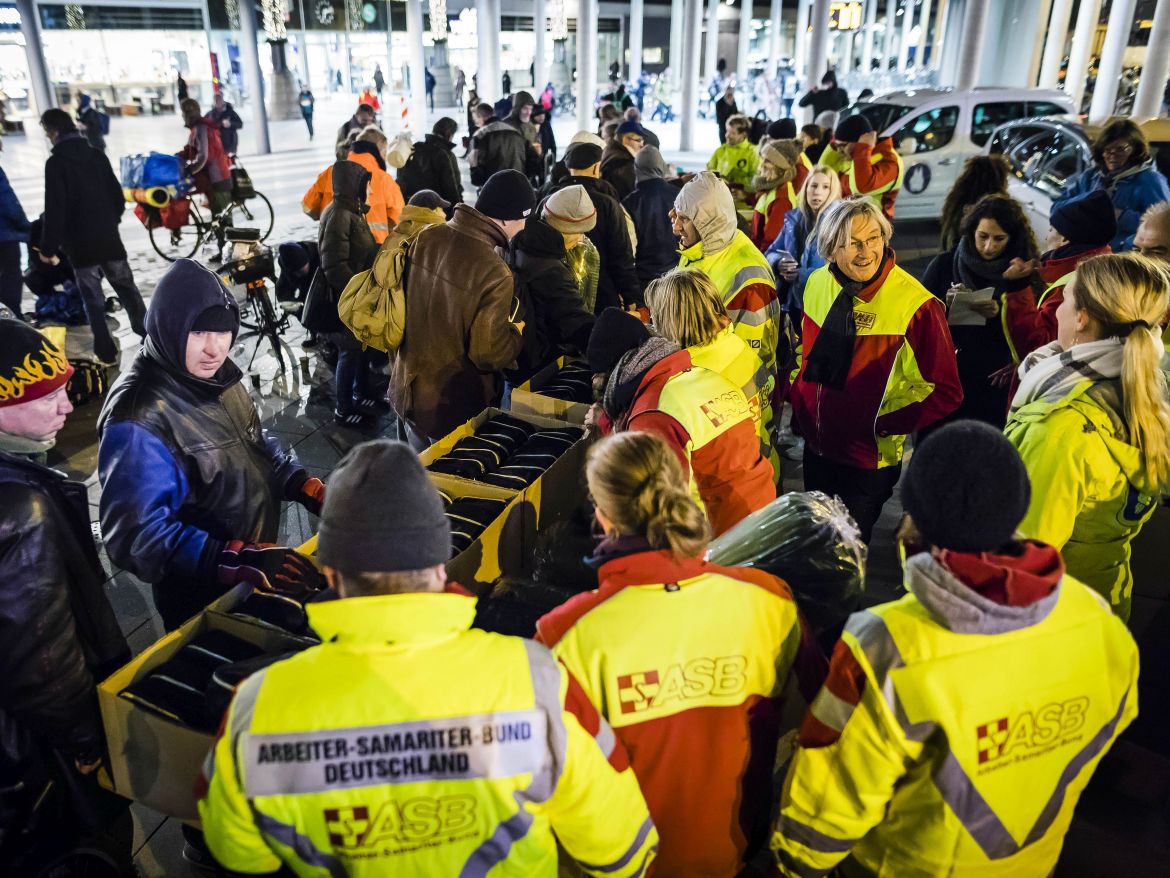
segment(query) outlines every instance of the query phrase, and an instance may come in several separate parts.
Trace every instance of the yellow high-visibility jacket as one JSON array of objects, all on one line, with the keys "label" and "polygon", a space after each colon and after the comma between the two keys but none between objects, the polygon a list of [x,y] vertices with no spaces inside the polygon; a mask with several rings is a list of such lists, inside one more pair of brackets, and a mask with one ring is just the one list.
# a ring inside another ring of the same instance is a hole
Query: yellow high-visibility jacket
[{"label": "yellow high-visibility jacket", "polygon": [[220,864],[239,873],[267,873],[287,864],[297,875],[325,878],[399,875],[556,876],[557,839],[590,875],[643,876],[656,851],[657,834],[623,748],[578,685],[546,649],[532,641],[469,630],[476,609],[473,597],[447,592],[351,598],[309,606],[310,622],[325,642],[249,677],[238,690],[204,771],[208,786],[198,804],[208,845]]}]

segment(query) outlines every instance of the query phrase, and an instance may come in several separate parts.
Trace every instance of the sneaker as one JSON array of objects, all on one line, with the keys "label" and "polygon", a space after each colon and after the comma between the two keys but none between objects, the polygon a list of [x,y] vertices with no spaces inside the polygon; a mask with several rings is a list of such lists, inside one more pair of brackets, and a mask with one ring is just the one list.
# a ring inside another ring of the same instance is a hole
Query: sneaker
[{"label": "sneaker", "polygon": [[367,398],[363,399],[355,400],[354,404],[357,410],[363,414],[372,416],[389,412],[389,404],[384,400]]},{"label": "sneaker", "polygon": [[334,421],[339,426],[354,429],[363,429],[370,426],[370,418],[366,415],[357,411],[347,414],[334,410]]}]

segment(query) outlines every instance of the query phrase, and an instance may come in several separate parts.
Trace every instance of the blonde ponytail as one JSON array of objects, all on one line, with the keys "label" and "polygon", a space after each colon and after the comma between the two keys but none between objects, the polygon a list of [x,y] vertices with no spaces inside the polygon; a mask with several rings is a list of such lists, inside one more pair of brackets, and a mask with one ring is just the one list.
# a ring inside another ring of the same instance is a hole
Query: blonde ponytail
[{"label": "blonde ponytail", "polygon": [[1162,489],[1170,488],[1170,404],[1166,376],[1161,367],[1165,351],[1160,335],[1170,303],[1170,274],[1158,263],[1134,253],[1101,255],[1078,264],[1075,281],[1071,285],[1075,305],[1102,325],[1101,338],[1119,337],[1124,341],[1121,378],[1125,416],[1132,443],[1141,453],[1146,473],[1153,485]]},{"label": "blonde ponytail", "polygon": [[661,437],[655,434],[635,431],[614,434],[598,442],[590,451],[586,465],[586,476],[590,492],[600,512],[613,523],[619,534],[644,536],[654,549],[668,550],[678,557],[698,557],[703,553],[710,538],[710,530],[705,516],[690,496],[681,465],[673,452]]}]

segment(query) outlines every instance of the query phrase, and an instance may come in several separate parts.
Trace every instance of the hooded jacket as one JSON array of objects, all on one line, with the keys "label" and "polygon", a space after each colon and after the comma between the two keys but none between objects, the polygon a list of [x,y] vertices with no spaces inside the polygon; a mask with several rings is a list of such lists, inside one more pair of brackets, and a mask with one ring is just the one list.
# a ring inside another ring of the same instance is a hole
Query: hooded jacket
[{"label": "hooded jacket", "polygon": [[283,452],[277,440],[264,435],[256,407],[241,382],[242,374],[230,357],[212,379],[199,379],[186,371],[186,347],[191,325],[207,307],[223,306],[238,314],[238,305],[216,275],[191,259],[177,261],[158,283],[146,318],[147,338],[143,350],[110,390],[98,420],[99,447],[98,472],[102,486],[100,517],[106,546],[113,563],[154,585],[155,602],[168,629],[176,627],[220,593],[214,570],[226,541],[273,542],[279,525],[281,499],[294,499],[308,476],[292,454]]},{"label": "hooded jacket", "polygon": [[519,300],[518,319],[525,322],[523,351],[519,355],[516,370],[509,370],[508,377],[513,384],[522,383],[557,357],[563,347],[570,347],[584,353],[594,324],[594,315],[584,308],[577,281],[567,264],[563,235],[535,214],[511,243],[510,264],[516,279],[516,293]]},{"label": "hooded jacket", "polygon": [[536,107],[536,102],[530,93],[526,91],[519,91],[513,96],[511,109],[503,121],[520,131],[528,143],[535,143],[538,138],[538,126],[531,122],[524,122],[521,117],[521,112],[524,107]]},{"label": "hooded jacket", "polygon": [[1117,213],[1117,232],[1110,244],[1114,253],[1132,249],[1133,239],[1144,211],[1157,203],[1170,200],[1170,188],[1165,177],[1155,167],[1152,159],[1146,159],[1113,175],[1107,174],[1095,165],[1086,169],[1066,184],[1060,195],[1053,203],[1053,209],[1074,198],[1097,189],[1108,191]]},{"label": "hooded jacket", "polygon": [[219,126],[203,116],[190,126],[188,143],[180,153],[180,157],[185,163],[184,172],[195,177],[197,192],[209,193],[213,190],[226,191],[231,189],[230,164],[221,138]]},{"label": "hooded jacket", "polygon": [[611,184],[618,193],[619,200],[623,200],[633,192],[636,183],[635,158],[617,138],[607,143],[603,151],[600,167],[602,178]]},{"label": "hooded jacket", "polygon": [[500,253],[508,247],[508,240],[499,225],[467,205],[460,204],[450,222],[424,229],[415,240],[406,282],[406,318],[404,339],[394,363],[389,398],[396,413],[410,423],[415,432],[435,442],[492,403],[498,394],[497,372],[513,364],[523,345],[522,335],[511,322],[514,287],[513,277]]},{"label": "hooded jacket", "polygon": [[773,184],[763,184],[758,171],[753,183],[757,193],[751,224],[751,239],[761,251],[765,251],[781,232],[787,213],[796,207],[797,197],[808,175],[808,170],[801,161],[802,149],[800,140],[778,139],[770,142],[760,149],[761,163],[766,158],[778,165],[780,173]]},{"label": "hooded jacket", "polygon": [[1004,433],[1020,452],[1033,485],[1030,508],[1019,529],[1024,535],[1052,544],[1062,551],[1069,573],[1102,595],[1122,618],[1128,620],[1133,582],[1129,564],[1130,544],[1157,506],[1159,490],[1147,477],[1139,449],[1132,444],[1125,418],[1120,378],[1094,382],[1084,380],[1058,402],[1033,401],[1013,412]]},{"label": "hooded jacket", "polygon": [[501,170],[512,169],[526,174],[531,145],[523,133],[509,122],[494,119],[474,132],[472,139],[472,149],[470,159],[472,185],[481,186],[495,173]]},{"label": "hooded jacket", "polygon": [[643,292],[651,281],[665,274],[678,265],[678,240],[673,231],[669,215],[680,188],[666,179],[669,170],[657,148],[646,146],[634,160],[636,183],[633,192],[622,201],[623,206],[632,218],[638,234],[635,268]]},{"label": "hooded jacket", "polygon": [[794,208],[786,214],[780,233],[765,251],[765,257],[774,270],[781,251],[791,254],[796,260],[798,267],[797,278],[790,283],[780,281],[787,286],[784,303],[793,321],[797,320],[804,307],[804,291],[808,278],[812,272],[826,264],[826,260],[819,253],[815,235],[807,227],[803,211],[798,208]]},{"label": "hooded jacket", "polygon": [[463,189],[461,175],[454,152],[454,145],[438,135],[430,133],[421,141],[415,143],[410,157],[405,164],[397,173],[397,182],[403,198],[408,201],[416,192],[426,189],[433,190],[453,206],[463,201]]},{"label": "hooded jacket", "polygon": [[45,167],[45,204],[41,246],[42,253],[47,257],[65,253],[76,268],[90,267],[105,262],[126,259],[126,253],[118,232],[118,226],[125,204],[120,184],[105,154],[92,148],[79,133],[61,136],[53,146]]},{"label": "hooded jacket", "polygon": [[376,239],[365,219],[366,208],[365,199],[371,178],[370,172],[362,163],[350,161],[337,162],[332,168],[333,198],[322,215],[318,233],[318,246],[322,270],[335,300],[355,274],[371,267],[378,248]]},{"label": "hooded jacket", "polygon": [[[238,151],[239,129],[243,127],[242,120],[230,102],[225,101],[223,108],[214,105],[205,116],[216,128],[220,135],[221,142],[224,150],[227,154],[233,155]],[[223,125],[224,120],[228,122],[227,126]]]},{"label": "hooded jacket", "polygon": [[[405,202],[403,193],[398,184],[373,155],[358,148],[349,151],[345,159],[362,166],[370,175],[366,191],[361,198],[367,205],[365,215],[371,232],[378,244],[384,242],[394,224],[399,221]],[[323,170],[302,199],[302,207],[305,213],[314,219],[320,219],[325,209],[333,199],[333,164]]]}]

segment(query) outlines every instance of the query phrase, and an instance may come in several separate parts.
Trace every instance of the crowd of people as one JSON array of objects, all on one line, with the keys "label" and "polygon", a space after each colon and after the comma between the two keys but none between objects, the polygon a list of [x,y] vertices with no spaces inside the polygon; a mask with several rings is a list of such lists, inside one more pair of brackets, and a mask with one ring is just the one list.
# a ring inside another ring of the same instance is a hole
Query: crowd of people
[{"label": "crowd of people", "polygon": [[[845,859],[866,874],[1051,874],[1087,779],[1137,713],[1138,648],[1127,628],[1133,593],[1129,546],[1170,489],[1170,409],[1162,337],[1170,310],[1170,193],[1132,122],[1107,126],[1094,147],[1095,164],[1053,205],[1050,239],[1038,243],[996,156],[969,159],[944,208],[942,248],[920,278],[900,264],[892,242],[903,161],[859,114],[822,129],[779,120],[759,132],[739,113],[723,120],[724,141],[700,173],[673,173],[634,106],[573,137],[558,157],[544,105],[519,91],[504,108],[478,103],[467,142],[473,198],[455,160],[456,120],[444,118],[404,156],[363,103],[337,134],[337,158],[308,189],[303,207],[320,222],[317,240],[281,245],[282,296],[301,300],[304,325],[336,350],[335,421],[361,431],[388,405],[399,436],[357,444],[323,484],[266,433],[229,352],[240,328],[238,304],[216,274],[190,259],[174,263],[144,309],[131,280],[118,291],[144,347],[107,396],[97,423],[100,533],[111,561],[148,583],[168,631],[237,582],[294,593],[328,584],[338,599],[307,606],[322,644],[253,675],[239,687],[205,768],[198,799],[205,837],[186,831],[191,853],[237,873],[422,874],[553,873],[559,855],[597,876],[736,875],[755,862],[791,875],[827,875]],[[20,320],[0,320],[0,556],[21,594],[0,590],[2,642],[31,644],[6,667],[5,710],[85,776],[101,762],[102,734],[92,681],[127,653],[100,588],[101,566],[76,488],[43,465],[71,407],[64,391],[72,369],[61,350]],[[564,354],[583,360],[594,377],[586,471],[597,586],[544,615],[530,641],[471,629],[476,600],[446,576],[451,524],[417,455]],[[707,546],[783,492],[782,454],[803,461],[803,488],[839,497],[866,543],[900,483],[906,596],[853,614],[826,655],[786,583],[766,572],[707,561]],[[108,161],[52,110],[43,117],[59,186],[102,186],[115,233],[104,248],[85,249],[73,216],[47,207],[40,252],[114,281],[123,265]],[[341,303],[362,283],[401,305],[401,338],[387,353],[358,339]],[[283,501],[320,516],[317,567],[292,548],[273,544]],[[366,820],[390,806],[377,846],[362,848],[341,812]],[[380,781],[320,779],[313,770],[336,759]],[[828,79],[807,102],[836,113],[841,91]],[[185,107],[197,156],[207,127]],[[390,373],[385,400],[371,391],[378,372]],[[416,767],[410,783],[395,774],[407,755]]]}]

